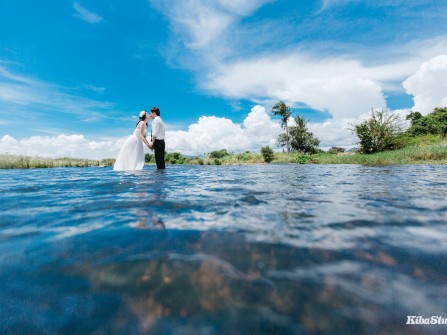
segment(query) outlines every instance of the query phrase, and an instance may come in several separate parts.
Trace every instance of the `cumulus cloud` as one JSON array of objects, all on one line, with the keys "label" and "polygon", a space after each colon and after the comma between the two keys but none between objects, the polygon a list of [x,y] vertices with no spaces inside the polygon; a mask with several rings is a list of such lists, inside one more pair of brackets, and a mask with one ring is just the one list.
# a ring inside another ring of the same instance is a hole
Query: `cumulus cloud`
[{"label": "cumulus cloud", "polygon": [[414,105],[413,109],[422,113],[423,114],[427,114],[432,111],[435,107],[443,107],[447,106],[447,82],[445,78],[447,78],[447,53],[433,58],[428,61],[423,63],[415,73],[402,83],[408,94],[413,95]]},{"label": "cumulus cloud", "polygon": [[352,117],[368,111],[372,108],[379,107],[385,107],[385,101],[380,84],[367,75],[370,70],[365,68],[357,61],[341,59],[313,60],[297,55],[268,57],[246,60],[223,66],[206,80],[205,88],[230,98],[268,97],[273,100],[284,100],[293,103],[304,103],[314,109],[324,111],[328,111],[335,117]]},{"label": "cumulus cloud", "polygon": [[[263,106],[254,106],[241,125],[229,119],[212,116],[203,116],[195,123],[189,126],[188,131],[167,131],[167,150],[171,152],[180,152],[187,155],[200,155],[214,150],[225,149],[236,152],[251,150],[257,151],[263,146],[269,145],[273,147],[276,145],[276,140],[281,130],[279,122],[271,119]],[[4,135],[0,140],[0,153],[49,157],[53,158],[64,157],[85,158],[92,159],[115,158],[126,138],[122,138],[104,141],[89,140],[83,135],[66,135],[62,134],[57,136],[34,136],[18,140],[8,135]]]},{"label": "cumulus cloud", "polygon": [[78,2],[74,2],[73,4],[73,8],[74,8],[76,12],[75,17],[92,24],[95,24],[100,22],[104,19],[102,17],[92,12],[81,6]]},{"label": "cumulus cloud", "polygon": [[[268,19],[254,23],[244,19],[271,1],[260,1],[223,0],[215,1],[196,0],[172,1],[150,0],[152,4],[156,4],[169,20],[173,31],[173,45],[185,47],[173,58],[182,66],[194,71],[200,88],[210,94],[234,100],[248,100],[269,107],[279,100],[283,100],[293,107],[303,105],[330,114],[331,118],[319,124],[311,125],[323,142],[332,145],[341,145],[355,142],[355,138],[346,128],[347,124],[362,120],[372,108],[386,108],[386,92],[403,92],[402,81],[414,74],[421,63],[425,60],[447,52],[447,35],[422,39],[406,40],[396,47],[396,43],[385,45],[349,44],[333,41],[302,41],[298,44],[284,37],[294,29],[307,26],[294,25],[283,21],[279,24],[275,19]],[[415,95],[416,106],[439,104],[443,101],[433,90],[429,98],[429,88],[425,89],[421,83],[415,84],[409,79],[405,87],[408,93]],[[314,15],[325,15],[336,7],[359,4],[360,0],[322,0],[320,12]],[[187,136],[196,128],[213,127],[215,120],[211,117],[204,117],[187,132],[179,132],[178,136]],[[390,6],[397,8],[403,4],[403,0],[381,1],[367,3],[371,7]],[[271,44],[276,45],[269,50],[265,46]],[[443,83],[438,85],[439,91],[444,88]],[[241,133],[236,126],[232,131]],[[284,44],[274,44],[279,40]],[[427,99],[437,100],[429,103]]]},{"label": "cumulus cloud", "polygon": [[111,158],[116,156],[125,139],[119,139],[108,141],[92,141],[85,138],[84,135],[67,135],[61,134],[57,136],[33,136],[19,140],[5,134],[0,140],[0,153],[6,153],[18,155],[39,156],[53,158],[69,157],[74,158],[82,158],[98,160],[105,158]]},{"label": "cumulus cloud", "polygon": [[[167,152],[179,152],[185,155],[201,155],[215,150],[226,149],[236,153],[246,151],[259,151],[261,147],[268,145],[277,150],[277,138],[283,131],[280,124],[280,120],[273,119],[263,106],[255,105],[241,123],[237,123],[227,118],[211,116],[201,116],[196,123],[190,125],[187,131],[167,131],[166,136]],[[56,136],[34,136],[18,140],[8,135],[3,136],[0,140],[0,153],[58,158],[63,157],[85,158],[92,159],[115,158],[127,137],[104,140],[91,140],[82,135],[67,135],[61,134]],[[368,117],[368,112],[355,117],[331,120],[321,123],[308,122],[308,127],[320,141],[320,146],[324,149],[334,146],[353,147],[358,140],[350,130],[353,124],[357,124]],[[408,112],[408,110],[393,111],[404,117]],[[289,122],[289,126],[294,126],[293,117]]]},{"label": "cumulus cloud", "polygon": [[244,120],[242,124],[238,124],[227,118],[220,118],[213,116],[203,116],[199,118],[198,122],[189,126],[188,131],[167,131],[167,150],[172,151],[179,151],[185,154],[194,155],[200,155],[214,150],[225,149],[236,152],[251,150],[258,151],[261,147],[266,145],[275,146],[277,137],[281,131],[279,122],[271,119],[263,106],[254,106]]}]

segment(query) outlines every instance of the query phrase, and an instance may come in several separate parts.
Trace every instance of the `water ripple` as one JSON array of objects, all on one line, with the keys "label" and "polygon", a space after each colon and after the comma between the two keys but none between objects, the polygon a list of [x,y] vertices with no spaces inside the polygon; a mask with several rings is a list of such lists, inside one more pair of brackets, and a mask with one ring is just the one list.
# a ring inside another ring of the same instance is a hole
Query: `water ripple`
[{"label": "water ripple", "polygon": [[[155,171],[152,166],[135,173],[117,173],[108,168],[83,168],[0,171],[0,279],[3,285],[0,295],[0,332],[5,333],[23,333],[206,334],[272,334],[343,334],[408,333],[405,323],[407,315],[441,315],[447,308],[447,271],[444,265],[447,254],[447,176],[444,166],[423,165],[372,167],[353,165],[255,165],[251,166],[169,166],[166,171]],[[414,326],[415,333],[437,334],[441,328]]]}]

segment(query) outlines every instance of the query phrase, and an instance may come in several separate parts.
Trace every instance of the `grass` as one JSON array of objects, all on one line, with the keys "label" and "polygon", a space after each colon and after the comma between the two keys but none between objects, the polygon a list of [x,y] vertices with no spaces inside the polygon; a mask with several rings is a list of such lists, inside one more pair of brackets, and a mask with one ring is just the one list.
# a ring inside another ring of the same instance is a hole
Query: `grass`
[{"label": "grass", "polygon": [[408,164],[447,164],[447,146],[435,145],[423,147],[414,146],[408,147],[392,151],[381,152],[373,154],[336,155],[326,154],[321,154],[311,157],[310,162],[317,164],[352,164],[375,165]]},{"label": "grass", "polygon": [[318,154],[311,157],[311,163],[322,164],[353,164],[376,165],[401,164],[447,164],[447,141],[440,136],[434,135],[428,135],[408,139],[405,147],[396,150],[381,152],[373,154],[354,154],[350,155],[344,154]]},{"label": "grass", "polygon": [[[373,165],[424,164],[447,164],[447,142],[442,136],[434,135],[428,135],[419,137],[403,138],[401,140],[406,146],[400,149],[392,151],[381,152],[373,154],[347,153],[336,154],[322,153],[311,155],[299,153],[275,153],[272,164],[279,163],[321,164],[350,164]],[[260,153],[246,152],[241,154],[231,154],[217,160],[210,158],[201,159],[203,164],[219,165],[252,164],[264,163],[264,159]],[[186,163],[197,164],[200,159],[192,159]]]},{"label": "grass", "polygon": [[40,157],[36,157],[16,155],[4,154],[0,154],[0,169],[18,169],[41,168],[66,167],[78,167],[101,166],[109,166],[112,164],[112,160],[104,160],[100,161],[96,160],[79,159],[73,158],[61,158],[55,159]]},{"label": "grass", "polygon": [[[321,153],[311,155],[299,153],[274,153],[274,158],[271,164],[280,163],[321,164],[351,164],[374,165],[411,164],[447,164],[447,141],[443,137],[435,135],[428,135],[424,136],[401,139],[406,146],[401,149],[372,154],[344,153],[339,154]],[[0,154],[0,169],[10,169],[17,168],[21,169],[36,168],[69,167],[108,166],[112,166],[115,159],[93,160],[66,158],[52,159],[48,158]],[[167,154],[166,159],[167,164],[219,165],[232,165],[255,164],[265,163],[261,153],[249,152],[235,154],[231,153],[220,158],[204,157],[188,157],[184,156],[179,153],[173,153]]]}]

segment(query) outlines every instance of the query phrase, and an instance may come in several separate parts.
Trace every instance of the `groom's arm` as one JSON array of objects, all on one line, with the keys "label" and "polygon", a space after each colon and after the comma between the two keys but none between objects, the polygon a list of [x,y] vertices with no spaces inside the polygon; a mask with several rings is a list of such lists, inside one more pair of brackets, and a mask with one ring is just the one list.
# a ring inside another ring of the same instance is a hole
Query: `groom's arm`
[{"label": "groom's arm", "polygon": [[154,146],[154,143],[156,139],[156,135],[155,135],[157,132],[159,127],[159,123],[154,120],[153,123],[153,128],[151,141],[151,145]]}]

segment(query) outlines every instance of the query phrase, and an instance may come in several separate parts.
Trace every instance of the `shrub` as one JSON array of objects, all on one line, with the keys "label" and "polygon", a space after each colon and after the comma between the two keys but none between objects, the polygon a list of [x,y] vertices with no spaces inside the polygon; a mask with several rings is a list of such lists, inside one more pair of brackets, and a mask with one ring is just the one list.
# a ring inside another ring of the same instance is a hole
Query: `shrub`
[{"label": "shrub", "polygon": [[273,151],[269,146],[266,146],[261,148],[261,153],[266,163],[271,163],[269,162],[273,161],[274,156],[274,152]]},{"label": "shrub", "polygon": [[221,149],[223,150],[213,151],[211,152],[207,155],[211,158],[215,158],[219,159],[230,155],[226,149]]},{"label": "shrub", "polygon": [[447,107],[443,108],[435,108],[431,114],[430,112],[427,116],[423,116],[418,112],[412,112],[405,118],[411,121],[411,125],[407,132],[410,136],[416,136],[428,134],[439,135],[447,136]]},{"label": "shrub", "polygon": [[111,158],[107,159],[102,159],[101,161],[101,165],[108,166],[113,166],[115,162],[115,159]]},{"label": "shrub", "polygon": [[308,130],[306,122],[302,116],[297,116],[295,119],[296,126],[290,127],[289,130],[288,139],[286,134],[281,134],[278,138],[278,144],[283,147],[290,138],[290,143],[292,150],[304,153],[316,153],[318,150],[319,140],[315,137],[314,137],[313,133]]},{"label": "shrub", "polygon": [[328,151],[328,153],[333,154],[335,154],[345,152],[345,149],[340,147],[331,147]]},{"label": "shrub", "polygon": [[399,147],[397,136],[401,133],[400,117],[396,114],[392,114],[384,110],[371,110],[371,117],[359,124],[355,125],[352,130],[360,140],[359,143],[360,146],[359,151],[363,153],[371,153],[395,149]]}]

